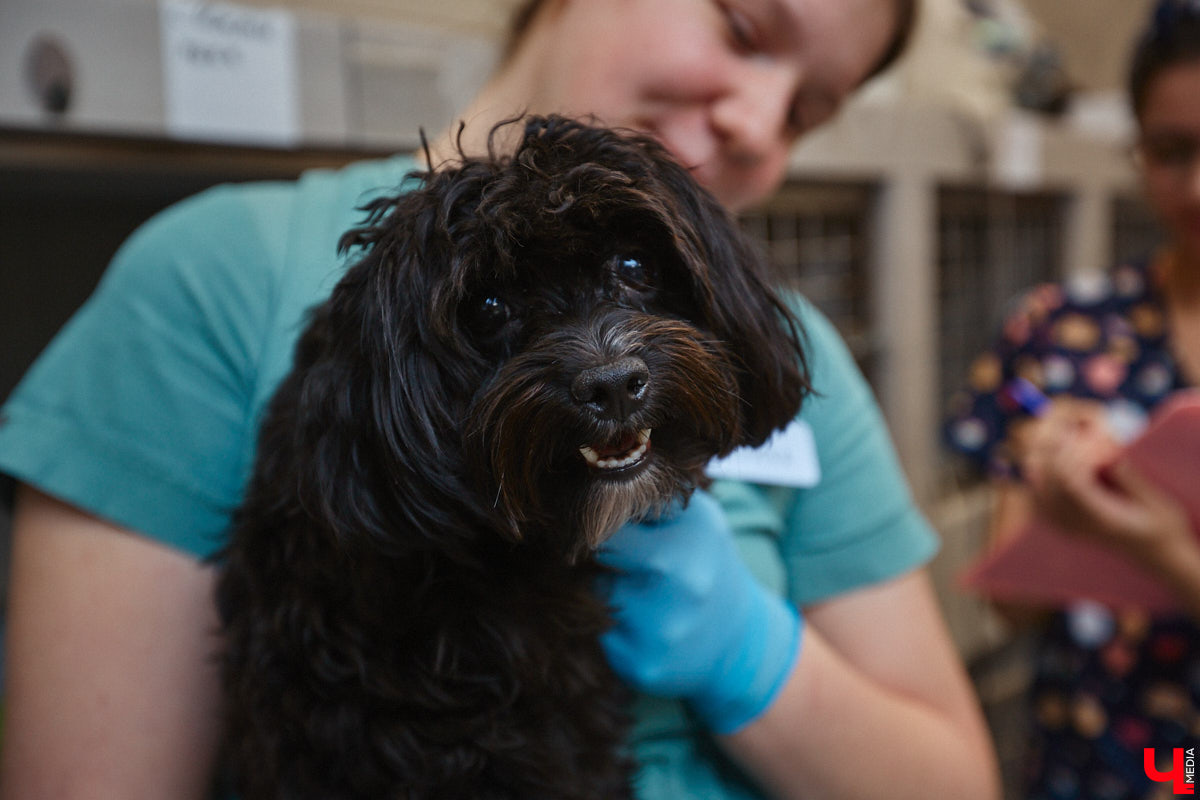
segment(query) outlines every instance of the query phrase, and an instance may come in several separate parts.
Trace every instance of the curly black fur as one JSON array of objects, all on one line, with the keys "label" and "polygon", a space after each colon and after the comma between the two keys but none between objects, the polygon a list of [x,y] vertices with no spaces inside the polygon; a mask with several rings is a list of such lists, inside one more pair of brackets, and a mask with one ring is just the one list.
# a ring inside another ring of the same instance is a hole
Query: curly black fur
[{"label": "curly black fur", "polygon": [[[797,324],[765,284],[755,255],[724,211],[652,140],[553,117],[528,119],[515,154],[466,160],[424,175],[420,188],[370,204],[367,221],[342,239],[361,256],[310,320],[261,430],[256,467],[222,564],[217,599],[228,644],[222,662],[229,717],[228,757],[237,790],[246,798],[561,800],[629,797],[632,765],[624,746],[628,699],[598,645],[611,616],[592,588],[601,571],[591,553],[616,528],[694,490],[710,457],[763,440],[794,417],[807,386]],[[580,447],[614,459],[637,451],[638,432],[653,430],[647,452],[622,468],[589,465]]]}]

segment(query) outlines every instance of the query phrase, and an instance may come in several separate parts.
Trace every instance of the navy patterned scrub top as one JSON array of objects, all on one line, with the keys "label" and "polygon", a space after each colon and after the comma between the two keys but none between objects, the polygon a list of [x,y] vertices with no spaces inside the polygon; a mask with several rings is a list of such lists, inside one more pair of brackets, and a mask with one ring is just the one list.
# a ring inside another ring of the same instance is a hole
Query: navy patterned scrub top
[{"label": "navy patterned scrub top", "polygon": [[[1152,619],[1138,612],[1115,613],[1094,604],[1079,604],[1052,618],[1040,633],[1030,697],[1033,729],[1025,769],[1025,797],[1029,800],[1125,800],[1170,797],[1170,785],[1151,782],[1143,768],[1143,748],[1155,748],[1160,768],[1169,769],[1172,749],[1200,744],[1200,627],[1185,617]],[[1158,285],[1165,263],[1163,256],[1150,262],[1123,264],[1103,277],[1039,286],[1026,293],[1005,321],[996,347],[973,361],[965,389],[954,398],[944,432],[949,445],[994,476],[1020,479],[1006,440],[1027,416],[1009,391],[1013,379],[1024,377],[1048,395],[1067,394],[1103,402],[1118,435],[1132,436],[1143,426],[1148,415],[1170,392],[1188,386],[1171,352],[1164,301]]]}]

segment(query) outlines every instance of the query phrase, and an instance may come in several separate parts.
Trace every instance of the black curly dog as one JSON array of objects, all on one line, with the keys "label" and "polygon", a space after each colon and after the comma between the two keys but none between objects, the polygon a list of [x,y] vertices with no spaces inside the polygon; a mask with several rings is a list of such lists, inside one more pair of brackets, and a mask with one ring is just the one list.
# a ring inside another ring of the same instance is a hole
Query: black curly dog
[{"label": "black curly dog", "polygon": [[705,462],[740,445],[760,443],[794,417],[808,384],[797,323],[764,281],[757,256],[721,207],[652,140],[554,117],[527,119],[515,154],[463,160],[424,175],[419,188],[369,204],[366,223],[342,237],[342,250],[363,249],[327,302],[315,308],[261,430],[256,467],[222,564],[217,598],[228,643],[222,665],[229,717],[229,760],[235,788],[246,800],[360,798],[475,800],[567,800],[629,798],[633,763],[625,747],[628,693],[608,666],[598,638],[611,625],[609,609],[597,593],[594,548],[623,523],[656,512],[702,483]]}]

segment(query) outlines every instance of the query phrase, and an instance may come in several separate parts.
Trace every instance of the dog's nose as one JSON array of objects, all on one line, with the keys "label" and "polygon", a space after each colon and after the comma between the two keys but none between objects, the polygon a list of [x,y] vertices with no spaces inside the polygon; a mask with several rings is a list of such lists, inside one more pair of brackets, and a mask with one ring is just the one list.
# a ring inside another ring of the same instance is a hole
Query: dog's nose
[{"label": "dog's nose", "polygon": [[573,380],[570,388],[572,397],[602,419],[625,420],[642,406],[646,394],[650,376],[645,363],[639,358],[631,356],[606,364],[582,370]]}]

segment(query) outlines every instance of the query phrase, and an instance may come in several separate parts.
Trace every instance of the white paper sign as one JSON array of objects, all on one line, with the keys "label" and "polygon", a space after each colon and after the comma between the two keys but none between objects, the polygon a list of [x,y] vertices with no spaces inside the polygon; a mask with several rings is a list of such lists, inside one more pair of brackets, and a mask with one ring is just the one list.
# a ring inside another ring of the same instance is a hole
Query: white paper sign
[{"label": "white paper sign", "polygon": [[724,458],[711,461],[706,470],[709,477],[770,485],[804,488],[817,485],[820,480],[820,469],[815,440],[810,426],[805,421],[795,420],[786,428],[776,433],[759,448],[740,448]]},{"label": "white paper sign", "polygon": [[294,16],[282,9],[251,9],[227,3],[187,0],[160,0],[160,13],[167,128],[172,135],[183,138],[282,145],[292,145],[299,139]]}]

